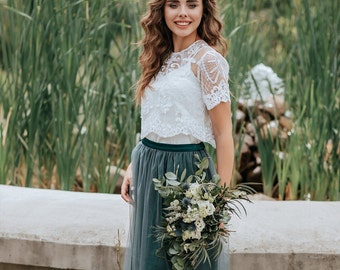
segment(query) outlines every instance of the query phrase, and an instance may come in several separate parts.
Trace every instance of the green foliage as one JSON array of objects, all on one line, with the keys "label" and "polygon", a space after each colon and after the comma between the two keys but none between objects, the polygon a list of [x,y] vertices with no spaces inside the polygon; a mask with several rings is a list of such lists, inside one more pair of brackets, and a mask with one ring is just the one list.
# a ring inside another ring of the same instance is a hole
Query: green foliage
[{"label": "green foliage", "polygon": [[[138,23],[147,0],[112,1],[66,0],[51,1],[35,0],[1,0],[0,5],[0,124],[1,129],[0,182],[23,186],[39,186],[49,188],[54,185],[51,180],[57,175],[59,186],[63,189],[73,189],[77,178],[81,178],[84,191],[112,192],[119,174],[119,169],[112,173],[110,166],[126,167],[139,130],[139,112],[134,103],[133,87],[139,75],[137,42],[143,33]],[[232,107],[236,110],[241,84],[250,68],[261,62],[272,67],[285,82],[285,99],[293,116],[294,128],[286,141],[263,141],[262,162],[268,165],[263,179],[268,194],[272,193],[269,187],[277,188],[280,198],[284,199],[287,185],[291,187],[292,198],[298,199],[309,193],[312,199],[323,200],[340,200],[340,164],[339,135],[340,130],[339,41],[340,18],[338,1],[310,0],[286,1],[268,0],[250,1],[231,0],[227,2],[219,0],[224,24],[224,36],[229,40],[230,86],[233,97]],[[240,161],[240,154],[236,153],[236,162]],[[239,141],[244,137],[240,134]],[[278,153],[283,153],[280,159]]]},{"label": "green foliage", "polygon": [[[226,23],[226,35],[229,39],[230,47],[228,58],[231,66],[231,89],[236,101],[240,94],[240,87],[246,72],[253,66],[261,62],[273,68],[285,82],[285,98],[288,108],[293,115],[292,120],[294,128],[290,131],[287,140],[278,139],[274,141],[267,136],[263,138],[258,129],[259,152],[262,165],[264,192],[270,196],[273,192],[270,187],[278,188],[279,198],[284,199],[287,185],[290,185],[291,199],[303,199],[305,195],[310,194],[312,199],[319,200],[340,200],[340,125],[340,85],[339,34],[340,22],[339,5],[336,1],[306,0],[284,2],[272,0],[273,1],[230,1],[227,6],[220,1],[224,8],[222,12]],[[234,102],[234,111],[238,102]],[[252,121],[255,127],[257,122]]]},{"label": "green foliage", "polygon": [[167,172],[162,179],[153,179],[155,188],[163,199],[164,213],[163,224],[155,228],[156,236],[161,245],[158,251],[159,254],[165,253],[170,259],[173,270],[195,269],[202,263],[207,261],[210,266],[212,258],[216,259],[222,251],[223,241],[227,241],[227,237],[230,233],[227,227],[233,214],[239,215],[241,208],[245,211],[242,200],[249,202],[248,193],[252,193],[252,189],[241,185],[231,188],[219,185],[220,177],[217,175],[209,179],[206,172],[209,167],[209,158],[200,159],[197,154],[196,159],[197,170],[194,174],[187,176],[185,169],[179,177],[178,172]]},{"label": "green foliage", "polygon": [[[92,184],[100,192],[112,192],[118,173],[110,178],[108,168],[113,163],[124,167],[135,142],[136,125],[138,121],[138,112],[134,105],[132,87],[139,73],[137,66],[138,50],[135,44],[138,39],[138,5],[131,2],[122,3],[115,1],[9,1],[5,4],[1,4],[1,13],[6,21],[0,25],[0,30],[3,71],[0,78],[1,92],[0,103],[3,108],[5,117],[9,115],[9,111],[13,112],[9,121],[6,145],[8,152],[7,167],[10,174],[6,177],[13,184],[31,186],[33,176],[42,181],[49,178],[56,167],[61,189],[72,190],[77,174],[84,178],[84,190],[89,191]],[[21,167],[21,173],[26,179],[21,179],[13,172]],[[47,173],[42,176],[42,167]]]}]

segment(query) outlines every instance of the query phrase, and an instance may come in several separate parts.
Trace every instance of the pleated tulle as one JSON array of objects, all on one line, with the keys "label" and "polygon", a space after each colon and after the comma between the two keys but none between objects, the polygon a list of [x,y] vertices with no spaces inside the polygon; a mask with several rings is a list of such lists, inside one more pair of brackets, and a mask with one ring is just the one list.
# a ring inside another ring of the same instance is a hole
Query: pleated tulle
[{"label": "pleated tulle", "polygon": [[[195,159],[194,155],[197,154],[202,158],[208,156],[206,150],[188,151],[181,152],[171,151],[167,151],[151,148],[140,142],[135,148],[132,153],[132,170],[133,186],[131,195],[134,199],[130,219],[130,228],[128,244],[125,255],[124,270],[171,270],[171,265],[166,259],[165,254],[156,254],[159,244],[156,240],[153,234],[153,228],[157,225],[161,225],[162,205],[162,199],[154,189],[153,178],[161,179],[166,172],[175,172],[178,170],[180,176],[185,167],[188,175],[192,174],[198,170],[194,163]],[[226,245],[217,261],[212,261],[212,267],[210,268],[207,262],[199,266],[196,270],[206,270],[210,269],[219,270],[229,270],[229,253]],[[213,163],[210,158],[210,169],[211,176],[216,173]]]}]

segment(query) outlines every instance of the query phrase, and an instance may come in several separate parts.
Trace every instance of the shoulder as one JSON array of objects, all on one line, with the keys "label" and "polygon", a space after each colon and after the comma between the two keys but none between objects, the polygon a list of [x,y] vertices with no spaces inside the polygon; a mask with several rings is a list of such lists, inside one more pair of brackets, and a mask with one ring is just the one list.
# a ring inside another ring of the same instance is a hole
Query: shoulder
[{"label": "shoulder", "polygon": [[196,62],[199,67],[211,67],[215,66],[215,67],[224,69],[227,73],[229,70],[229,65],[225,57],[221,54],[215,49],[202,40],[195,56],[195,58]]}]

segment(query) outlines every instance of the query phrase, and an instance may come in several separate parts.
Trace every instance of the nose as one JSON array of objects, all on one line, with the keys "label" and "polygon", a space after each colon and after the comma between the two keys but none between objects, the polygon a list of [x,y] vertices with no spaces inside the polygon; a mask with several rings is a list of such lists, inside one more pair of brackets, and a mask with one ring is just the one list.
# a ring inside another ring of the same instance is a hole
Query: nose
[{"label": "nose", "polygon": [[181,17],[187,17],[187,9],[186,5],[182,5],[180,6],[179,15]]}]

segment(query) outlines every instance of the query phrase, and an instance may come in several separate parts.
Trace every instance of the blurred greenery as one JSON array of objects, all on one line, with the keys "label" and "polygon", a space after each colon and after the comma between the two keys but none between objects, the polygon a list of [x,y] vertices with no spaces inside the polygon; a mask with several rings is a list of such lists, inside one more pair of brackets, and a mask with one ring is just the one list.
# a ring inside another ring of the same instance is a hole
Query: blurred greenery
[{"label": "blurred greenery", "polygon": [[[64,0],[54,1],[32,0],[0,0],[0,184],[102,192],[114,192],[120,169],[126,167],[140,129],[138,108],[134,104],[134,85],[140,73],[138,62],[139,48],[137,44],[143,34],[138,22],[145,8],[146,0],[117,1],[113,0]],[[311,0],[282,1],[274,0],[245,1],[231,0],[227,2],[220,0],[220,10],[224,23],[224,34],[229,43],[230,84],[233,95],[233,112],[237,109],[242,82],[250,68],[261,62],[271,67],[285,81],[285,99],[292,114],[294,127],[286,141],[260,140],[259,153],[263,164],[270,164],[265,183],[267,195],[272,195],[271,188],[277,188],[282,200],[288,184],[291,188],[293,199],[302,199],[306,193],[316,200],[340,200],[340,151],[339,147],[340,115],[339,65],[340,37],[340,18],[338,1]],[[277,152],[285,153],[283,160],[275,158]],[[240,161],[237,157],[236,169]]]}]

